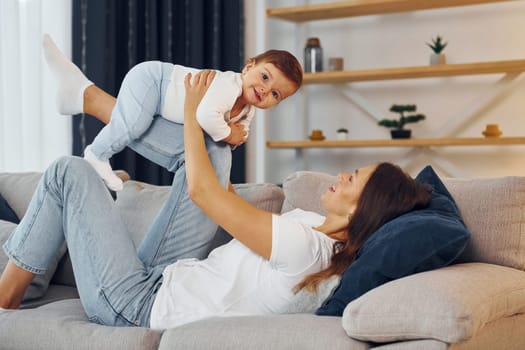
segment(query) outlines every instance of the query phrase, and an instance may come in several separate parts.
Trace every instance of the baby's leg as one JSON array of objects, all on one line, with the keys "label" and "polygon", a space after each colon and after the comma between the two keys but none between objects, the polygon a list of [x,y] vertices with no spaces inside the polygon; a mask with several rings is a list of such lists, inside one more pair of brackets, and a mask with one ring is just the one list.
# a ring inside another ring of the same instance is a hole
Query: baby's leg
[{"label": "baby's leg", "polygon": [[84,90],[93,84],[74,63],[71,62],[57,47],[50,36],[46,34],[43,40],[43,47],[46,60],[53,74],[58,81],[59,87],[56,99],[58,109],[61,114],[70,115],[78,114],[83,112],[83,98]]},{"label": "baby's leg", "polygon": [[172,65],[154,61],[139,63],[128,72],[122,83],[110,121],[99,133],[85,152],[85,159],[92,164],[111,189],[118,190],[122,189],[122,182],[112,171],[109,160],[114,154],[119,152],[135,140],[141,137],[153,121],[153,116],[160,113],[163,90],[162,88],[166,80],[171,78]]}]

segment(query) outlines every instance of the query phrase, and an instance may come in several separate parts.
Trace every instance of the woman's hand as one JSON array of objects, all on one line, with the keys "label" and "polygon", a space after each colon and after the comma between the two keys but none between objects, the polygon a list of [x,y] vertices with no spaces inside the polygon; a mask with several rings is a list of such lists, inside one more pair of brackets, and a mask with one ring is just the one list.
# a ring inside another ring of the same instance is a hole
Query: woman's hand
[{"label": "woman's hand", "polygon": [[185,81],[184,82],[186,91],[185,104],[185,118],[191,116],[195,117],[198,106],[202,99],[212,82],[215,76],[216,72],[211,70],[204,70],[197,73],[193,79],[193,82],[191,82],[192,74],[188,73],[185,77]]}]

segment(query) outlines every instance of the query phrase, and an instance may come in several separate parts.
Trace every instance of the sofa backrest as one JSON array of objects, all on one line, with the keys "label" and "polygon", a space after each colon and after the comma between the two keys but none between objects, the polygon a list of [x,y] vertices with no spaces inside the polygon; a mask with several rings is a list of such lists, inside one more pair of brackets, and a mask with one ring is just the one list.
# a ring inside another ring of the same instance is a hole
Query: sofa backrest
[{"label": "sofa backrest", "polygon": [[[122,191],[118,192],[116,203],[119,207],[121,214],[136,245],[140,244],[142,238],[169,194],[170,186],[157,186],[136,181],[127,181]],[[264,183],[258,184],[251,183],[247,184],[235,184],[234,188],[237,194],[260,209],[280,213],[284,197],[284,193],[281,188],[274,184]],[[223,230],[219,230],[216,245],[222,244],[226,240],[232,239]]]},{"label": "sofa backrest", "polygon": [[[456,201],[466,225],[471,233],[471,238],[466,248],[456,262],[484,262],[516,268],[521,270],[525,269],[525,177],[500,177],[489,179],[460,179],[444,178],[443,182]],[[283,188],[285,195],[282,212],[286,212],[295,208],[300,208],[325,214],[320,200],[321,196],[329,187],[337,181],[337,177],[324,173],[308,171],[299,171],[288,176],[283,183]]]},{"label": "sofa backrest", "polygon": [[506,177],[479,179],[460,179],[444,178],[443,181],[453,196],[461,212],[465,223],[471,232],[472,237],[463,253],[459,258],[457,262],[486,262],[525,270],[525,177],[510,176]]}]

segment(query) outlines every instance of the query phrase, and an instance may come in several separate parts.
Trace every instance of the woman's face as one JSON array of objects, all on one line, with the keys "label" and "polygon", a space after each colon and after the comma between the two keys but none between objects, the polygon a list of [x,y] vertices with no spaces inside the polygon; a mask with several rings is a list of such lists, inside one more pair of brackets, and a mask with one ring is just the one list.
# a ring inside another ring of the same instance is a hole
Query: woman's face
[{"label": "woman's face", "polygon": [[339,173],[337,183],[331,186],[322,196],[322,200],[324,207],[329,214],[331,213],[348,217],[355,210],[358,201],[364,188],[370,177],[377,167],[373,165],[357,169],[352,173]]}]

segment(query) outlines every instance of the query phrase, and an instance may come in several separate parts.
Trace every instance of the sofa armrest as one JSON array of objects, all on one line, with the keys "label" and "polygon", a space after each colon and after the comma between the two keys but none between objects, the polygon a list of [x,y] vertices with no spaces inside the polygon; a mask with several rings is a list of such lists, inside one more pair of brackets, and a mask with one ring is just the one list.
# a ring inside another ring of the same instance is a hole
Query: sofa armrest
[{"label": "sofa armrest", "polygon": [[413,275],[390,282],[370,291],[347,305],[344,312],[342,323],[346,332],[350,337],[361,340],[377,342],[386,342],[413,339],[422,339],[433,338],[449,343],[455,343],[468,340],[488,323],[506,317],[525,312],[525,271],[486,263],[465,263]]}]

